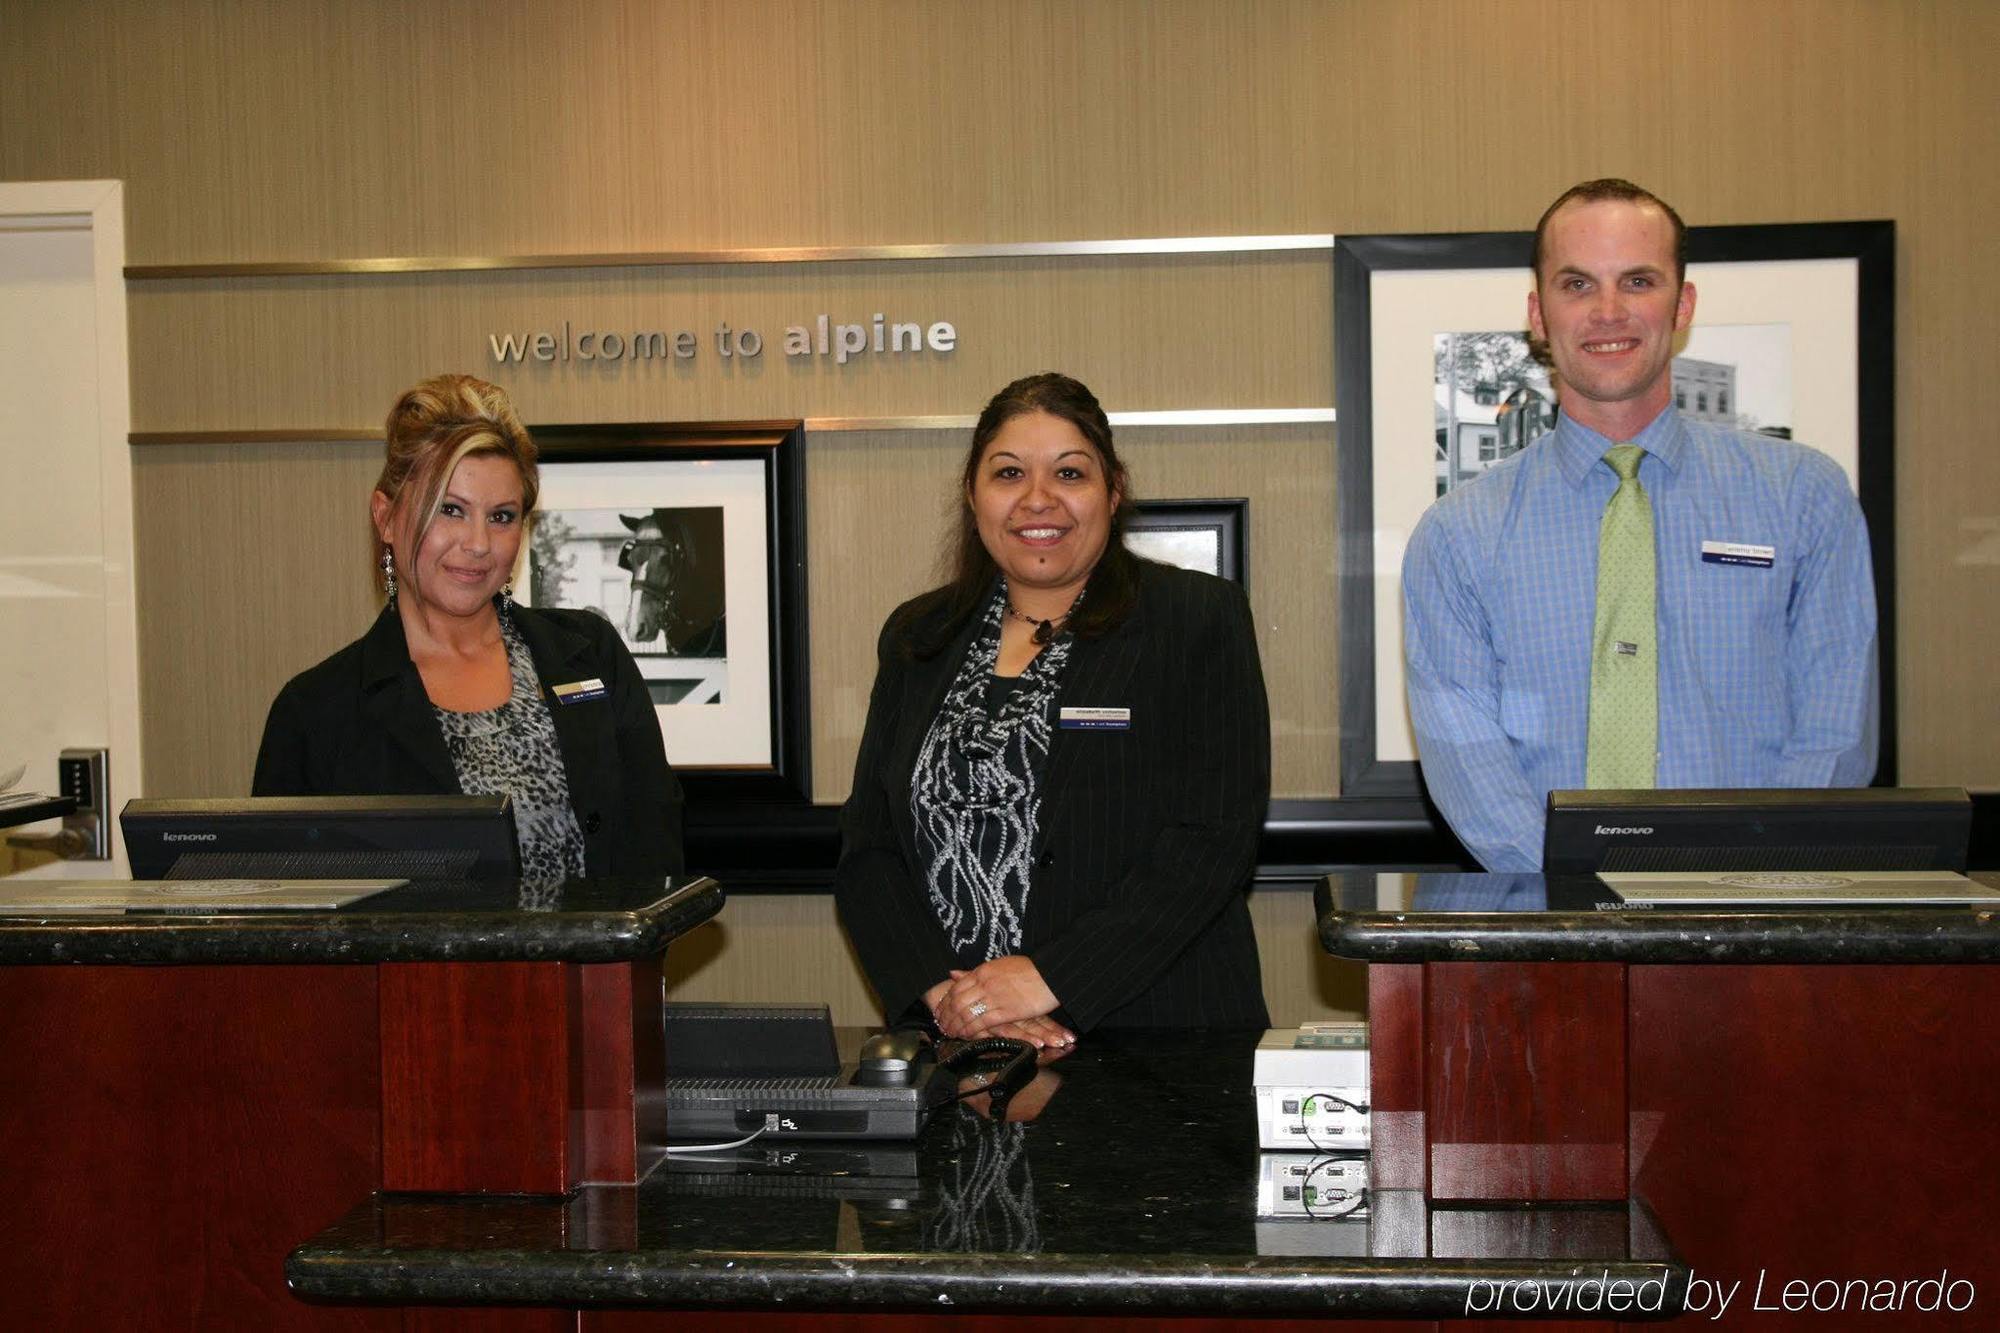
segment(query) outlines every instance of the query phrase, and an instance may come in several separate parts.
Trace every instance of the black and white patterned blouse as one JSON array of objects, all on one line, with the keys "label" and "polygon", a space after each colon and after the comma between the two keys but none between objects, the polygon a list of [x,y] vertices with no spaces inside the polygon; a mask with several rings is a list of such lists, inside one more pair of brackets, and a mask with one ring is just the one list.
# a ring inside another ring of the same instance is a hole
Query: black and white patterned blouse
[{"label": "black and white patterned blouse", "polygon": [[958,956],[968,967],[1019,951],[1040,810],[1039,784],[1049,751],[1052,706],[1073,642],[1066,634],[1042,649],[1015,683],[994,677],[1008,588],[1003,579],[918,753],[912,776],[911,806],[929,900]]},{"label": "black and white patterned blouse", "polygon": [[492,710],[459,713],[434,706],[461,789],[466,794],[509,794],[513,799],[523,884],[551,887],[584,874],[584,842],[571,802],[564,765],[550,711],[542,698],[530,651],[509,617],[500,619],[512,680],[511,698]]}]

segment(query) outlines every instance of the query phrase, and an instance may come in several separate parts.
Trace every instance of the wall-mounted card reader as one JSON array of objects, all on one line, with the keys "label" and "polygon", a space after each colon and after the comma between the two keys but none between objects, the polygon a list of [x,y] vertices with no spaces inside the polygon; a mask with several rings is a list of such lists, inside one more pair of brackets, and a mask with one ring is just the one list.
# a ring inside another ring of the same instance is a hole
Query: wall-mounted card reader
[{"label": "wall-mounted card reader", "polygon": [[64,748],[58,759],[58,793],[77,802],[74,810],[63,817],[61,826],[55,833],[14,835],[6,839],[11,846],[51,852],[66,860],[105,860],[111,858],[107,748]]},{"label": "wall-mounted card reader", "polygon": [[79,831],[88,838],[88,849],[77,854],[78,859],[107,859],[111,856],[108,775],[108,750],[102,747],[90,748],[65,748],[58,759],[59,794],[76,798],[78,808],[64,819],[62,827]]}]

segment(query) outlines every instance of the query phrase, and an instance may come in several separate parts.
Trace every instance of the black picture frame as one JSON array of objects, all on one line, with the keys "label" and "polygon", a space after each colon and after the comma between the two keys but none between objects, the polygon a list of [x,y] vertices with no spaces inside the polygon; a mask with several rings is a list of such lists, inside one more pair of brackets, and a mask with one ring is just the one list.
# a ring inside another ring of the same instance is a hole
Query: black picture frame
[{"label": "black picture frame", "polygon": [[744,763],[706,763],[676,758],[671,742],[668,755],[691,803],[724,804],[777,802],[811,804],[809,650],[805,554],[804,422],[793,420],[714,423],[623,423],[537,426],[530,428],[540,450],[544,495],[560,489],[567,467],[593,463],[660,463],[674,466],[720,460],[753,460],[761,469],[765,575],[761,590],[767,650],[768,704],[762,726],[768,733],[768,761]]},{"label": "black picture frame", "polygon": [[[1418,763],[1383,757],[1377,733],[1378,682],[1376,629],[1378,577],[1375,493],[1374,278],[1395,270],[1519,270],[1523,328],[1532,232],[1340,236],[1335,243],[1335,346],[1340,609],[1340,731],[1338,759],[1342,797],[1408,799],[1423,794]],[[1857,493],[1870,533],[1878,612],[1880,758],[1875,781],[1888,786],[1896,781],[1894,514],[1894,222],[1876,221],[1693,227],[1686,232],[1689,264],[1765,264],[1795,260],[1838,260],[1853,265],[1855,291],[1854,354]]]},{"label": "black picture frame", "polygon": [[[1166,562],[1222,577],[1247,588],[1248,499],[1244,497],[1209,499],[1144,499],[1135,502],[1125,524],[1128,541],[1133,534],[1200,532],[1215,535],[1217,558],[1213,567],[1189,565],[1173,559]],[[1140,553],[1159,560],[1162,554],[1140,549]]]}]

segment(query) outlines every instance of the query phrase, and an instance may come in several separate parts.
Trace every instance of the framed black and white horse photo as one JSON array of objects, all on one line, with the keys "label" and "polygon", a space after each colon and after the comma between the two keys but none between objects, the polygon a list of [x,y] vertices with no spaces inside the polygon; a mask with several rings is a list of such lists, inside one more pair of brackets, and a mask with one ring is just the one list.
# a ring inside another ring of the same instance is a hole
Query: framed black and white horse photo
[{"label": "framed black and white horse photo", "polygon": [[805,798],[808,793],[801,436],[797,423],[748,423],[740,425],[627,425],[535,427],[542,456],[542,489],[515,589],[528,604],[592,609],[616,625],[649,687],[671,761],[696,791]]}]

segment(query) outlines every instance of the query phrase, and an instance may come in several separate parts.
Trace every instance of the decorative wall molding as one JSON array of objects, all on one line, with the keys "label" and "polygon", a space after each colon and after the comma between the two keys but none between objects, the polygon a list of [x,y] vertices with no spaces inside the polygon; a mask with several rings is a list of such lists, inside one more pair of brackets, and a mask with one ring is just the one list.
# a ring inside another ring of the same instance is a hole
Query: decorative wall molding
[{"label": "decorative wall molding", "polygon": [[[1140,428],[1177,428],[1248,425],[1332,424],[1337,419],[1334,408],[1215,408],[1107,413],[1112,426]],[[380,430],[304,428],[293,430],[230,430],[131,432],[131,445],[168,445],[259,444],[319,442],[380,444],[382,438]],[[929,416],[805,418],[807,434],[855,432],[935,430],[969,430],[977,423],[975,415],[933,415]]]},{"label": "decorative wall molding", "polygon": [[124,271],[128,282],[306,276],[395,275],[446,272],[827,263],[1185,254],[1227,254],[1278,251],[1331,251],[1336,237],[1329,233],[1244,236],[1137,238],[1067,241],[742,248],[708,250],[505,256],[382,257],[310,261],[264,261],[188,264],[128,265]]}]

